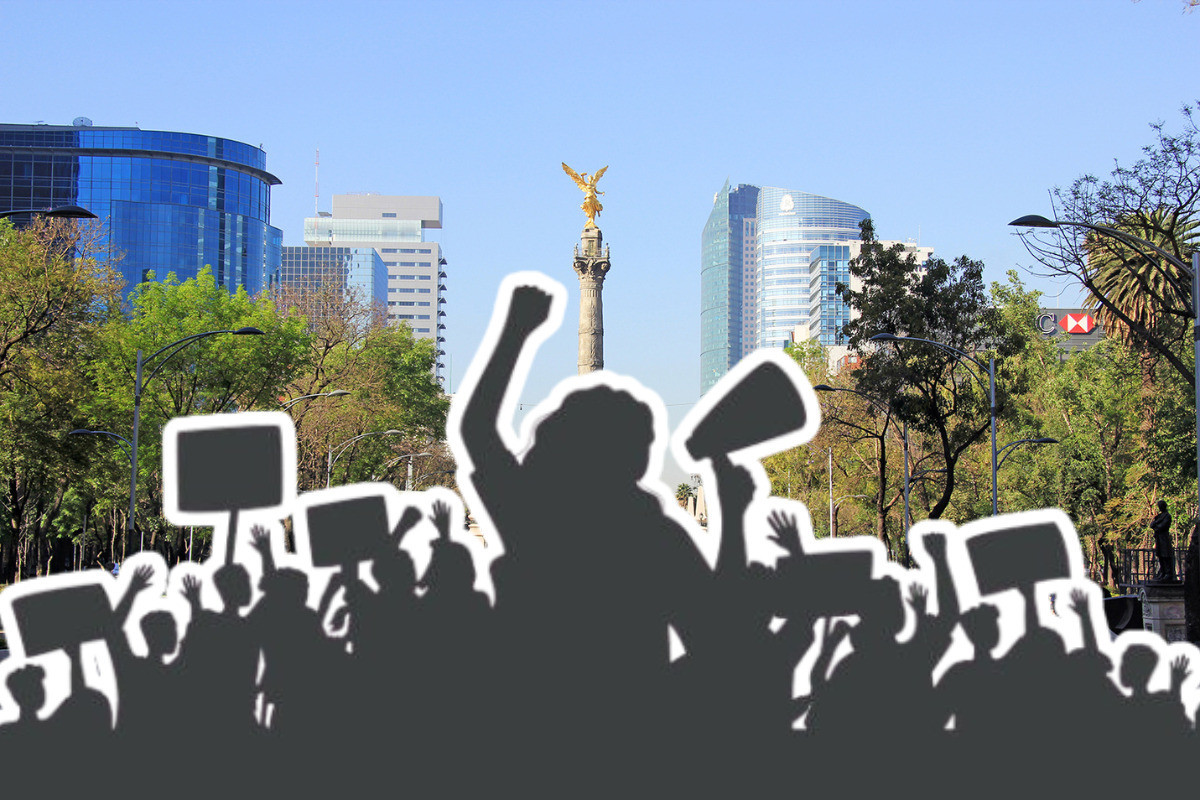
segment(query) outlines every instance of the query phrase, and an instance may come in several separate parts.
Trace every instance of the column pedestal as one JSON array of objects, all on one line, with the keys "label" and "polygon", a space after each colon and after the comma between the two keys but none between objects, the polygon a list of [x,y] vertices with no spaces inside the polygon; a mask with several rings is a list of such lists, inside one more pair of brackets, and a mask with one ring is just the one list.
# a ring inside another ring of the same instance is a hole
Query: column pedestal
[{"label": "column pedestal", "polygon": [[580,282],[580,310],[578,374],[582,375],[603,369],[603,314],[602,293],[604,279],[610,267],[608,247],[603,245],[601,230],[597,227],[586,227],[582,232],[580,245],[576,245],[573,265]]}]

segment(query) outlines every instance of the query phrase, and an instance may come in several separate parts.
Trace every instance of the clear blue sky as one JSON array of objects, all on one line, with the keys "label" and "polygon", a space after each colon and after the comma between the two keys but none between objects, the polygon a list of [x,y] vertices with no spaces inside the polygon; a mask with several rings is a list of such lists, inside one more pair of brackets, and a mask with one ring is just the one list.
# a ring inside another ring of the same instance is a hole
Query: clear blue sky
[{"label": "clear blue sky", "polygon": [[[540,269],[576,289],[570,256],[582,225],[581,194],[560,169],[561,160],[588,173],[606,164],[601,225],[614,257],[605,292],[606,365],[657,389],[677,420],[699,392],[699,239],[715,193],[725,180],[779,186],[845,200],[871,212],[881,238],[918,238],[949,259],[964,253],[986,262],[990,281],[1029,261],[1006,223],[1020,214],[1049,212],[1048,190],[1086,172],[1107,173],[1115,158],[1131,161],[1152,138],[1148,123],[1161,119],[1178,129],[1180,105],[1198,99],[1200,13],[1184,13],[1182,0],[1012,0],[805,2],[230,2],[0,1],[2,122],[67,124],[81,114],[101,125],[184,131],[232,138],[265,147],[268,169],[284,181],[272,194],[272,223],[284,231],[284,244],[301,244],[303,217],[313,215],[314,149],[321,148],[321,209],[334,193],[435,194],[445,202],[445,229],[437,233],[448,259],[448,348],[455,387],[479,341],[502,275],[518,269]],[[543,350],[522,400],[536,403],[558,379],[575,373],[575,299],[562,330]]]}]

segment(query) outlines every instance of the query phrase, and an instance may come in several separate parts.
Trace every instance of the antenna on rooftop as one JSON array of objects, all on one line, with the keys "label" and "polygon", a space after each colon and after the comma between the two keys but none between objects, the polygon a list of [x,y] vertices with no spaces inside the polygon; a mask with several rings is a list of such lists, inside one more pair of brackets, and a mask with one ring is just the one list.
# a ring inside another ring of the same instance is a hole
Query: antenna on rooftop
[{"label": "antenna on rooftop", "polygon": [[316,149],[315,168],[314,204],[314,216],[319,216],[319,148]]}]

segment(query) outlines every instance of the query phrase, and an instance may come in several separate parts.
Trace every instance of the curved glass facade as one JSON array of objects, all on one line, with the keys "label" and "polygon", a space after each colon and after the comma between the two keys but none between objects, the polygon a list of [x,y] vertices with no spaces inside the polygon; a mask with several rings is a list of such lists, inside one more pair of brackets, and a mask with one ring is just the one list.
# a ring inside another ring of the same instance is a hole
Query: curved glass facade
[{"label": "curved glass facade", "polygon": [[750,264],[745,255],[753,250],[752,236],[758,188],[742,184],[732,188],[726,183],[714,198],[714,207],[701,235],[701,393],[707,392],[744,354],[744,297],[747,282],[752,283],[752,277],[746,271]]},{"label": "curved glass facade", "polygon": [[0,125],[0,210],[47,209],[73,204],[87,208],[104,222],[108,252],[129,288],[153,274],[158,279],[173,271],[181,281],[191,278],[208,265],[217,281],[232,291],[243,285],[252,294],[268,289],[278,276],[281,254],[281,231],[269,225],[270,187],[280,181],[265,170],[265,152],[241,142],[203,135],[121,128]]},{"label": "curved glass facade", "polygon": [[757,289],[756,348],[780,348],[788,343],[796,325],[809,323],[813,304],[821,304],[823,297],[813,295],[820,283],[812,281],[814,260],[822,261],[820,247],[859,240],[859,223],[870,216],[865,210],[847,203],[825,197],[773,187],[764,187],[759,191],[757,209],[757,253],[755,274]]}]

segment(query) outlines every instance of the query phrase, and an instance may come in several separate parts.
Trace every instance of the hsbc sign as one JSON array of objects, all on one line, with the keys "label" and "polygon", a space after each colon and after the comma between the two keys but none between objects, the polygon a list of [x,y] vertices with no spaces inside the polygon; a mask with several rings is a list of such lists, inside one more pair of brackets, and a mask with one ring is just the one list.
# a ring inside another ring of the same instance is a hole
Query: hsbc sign
[{"label": "hsbc sign", "polygon": [[1048,336],[1065,333],[1072,337],[1087,337],[1089,345],[1103,336],[1103,330],[1099,327],[1095,316],[1089,311],[1085,309],[1042,309],[1036,319],[1037,328],[1043,335]]}]

